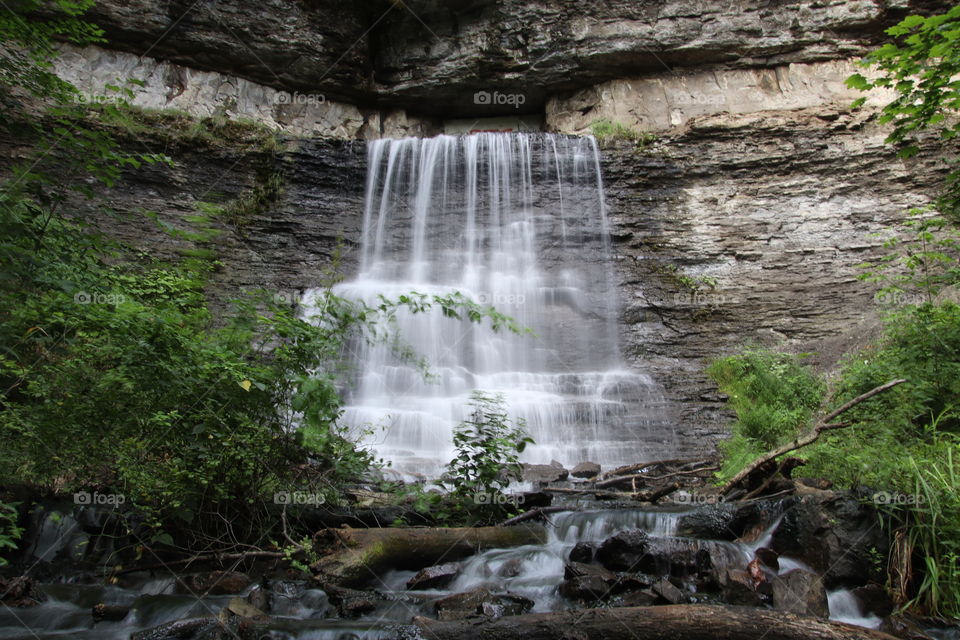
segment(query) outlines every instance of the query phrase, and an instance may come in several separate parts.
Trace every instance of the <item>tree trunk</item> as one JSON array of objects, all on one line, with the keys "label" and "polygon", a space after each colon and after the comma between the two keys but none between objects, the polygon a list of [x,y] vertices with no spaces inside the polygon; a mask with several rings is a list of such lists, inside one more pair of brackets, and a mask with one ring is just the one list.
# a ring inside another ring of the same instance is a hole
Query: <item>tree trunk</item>
[{"label": "tree trunk", "polygon": [[892,636],[869,629],[776,611],[756,608],[712,605],[674,605],[670,606],[614,608],[502,617],[492,621],[473,620],[444,622],[418,617],[413,620],[429,640],[591,640],[595,638],[611,640],[895,640]]},{"label": "tree trunk", "polygon": [[330,536],[333,550],[310,568],[324,580],[345,586],[358,587],[375,581],[376,577],[390,569],[416,570],[435,564],[457,560],[472,555],[481,550],[544,543],[547,537],[544,526],[528,522],[508,527],[445,528],[329,529],[319,535]]}]

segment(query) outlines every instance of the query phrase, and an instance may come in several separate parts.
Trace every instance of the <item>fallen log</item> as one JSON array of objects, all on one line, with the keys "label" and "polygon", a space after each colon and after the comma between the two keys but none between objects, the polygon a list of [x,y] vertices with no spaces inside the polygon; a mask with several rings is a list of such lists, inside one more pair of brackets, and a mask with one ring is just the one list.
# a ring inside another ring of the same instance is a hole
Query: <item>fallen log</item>
[{"label": "fallen log", "polygon": [[414,618],[414,624],[421,630],[423,637],[435,640],[586,640],[593,638],[608,640],[883,640],[894,640],[893,636],[877,631],[840,623],[778,611],[747,607],[711,605],[668,605],[670,606],[612,608],[507,616],[489,622],[473,620],[441,622],[421,617]]},{"label": "fallen log", "polygon": [[832,423],[833,420],[858,404],[907,381],[906,379],[897,379],[879,386],[849,401],[820,420],[810,433],[799,437],[780,447],[763,455],[740,471],[720,489],[720,495],[726,495],[740,484],[758,468],[774,460],[778,457],[813,443],[826,431],[849,427],[851,423]]},{"label": "fallen log", "polygon": [[598,489],[618,484],[622,482],[632,482],[636,480],[641,480],[647,482],[654,482],[678,476],[695,475],[704,472],[711,472],[719,469],[718,465],[684,471],[678,471],[658,476],[651,476],[641,473],[630,475],[615,476],[598,482],[593,485]]},{"label": "fallen log", "polygon": [[709,463],[711,459],[670,459],[666,460],[651,461],[622,466],[605,473],[602,477],[607,478],[626,475],[634,473],[642,469],[654,467],[681,467],[705,463]]},{"label": "fallen log", "polygon": [[318,534],[317,538],[327,537],[330,544],[326,549],[318,547],[318,552],[330,551],[311,566],[317,579],[349,587],[361,587],[376,581],[378,576],[390,569],[417,570],[432,565],[464,558],[486,549],[546,543],[547,535],[543,525],[528,523],[507,527],[441,528],[328,529]]}]

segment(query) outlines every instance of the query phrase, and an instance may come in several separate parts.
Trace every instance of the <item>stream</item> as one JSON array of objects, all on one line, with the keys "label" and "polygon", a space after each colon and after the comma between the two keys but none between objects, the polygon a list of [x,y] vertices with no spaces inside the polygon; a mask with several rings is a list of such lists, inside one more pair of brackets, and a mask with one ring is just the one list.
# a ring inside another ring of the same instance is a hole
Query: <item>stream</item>
[{"label": "stream", "polygon": [[[692,509],[649,510],[631,509],[560,513],[552,516],[546,544],[487,550],[463,561],[460,573],[446,589],[411,591],[405,587],[415,571],[390,571],[373,586],[386,598],[371,612],[357,619],[341,619],[323,591],[300,579],[269,582],[270,621],[260,637],[289,640],[339,640],[392,638],[417,615],[433,616],[435,602],[450,595],[484,587],[495,593],[511,593],[534,600],[534,613],[574,608],[577,604],[561,596],[558,590],[564,578],[565,562],[576,543],[597,543],[624,530],[639,529],[666,542],[678,551],[708,549],[713,563],[733,568],[746,568],[756,550],[767,545],[779,521],[779,516],[750,543],[686,538],[675,535],[679,519]],[[49,599],[35,607],[19,609],[0,608],[0,639],[21,639],[76,638],[94,640],[125,640],[136,632],[186,618],[216,615],[234,596],[247,597],[262,586],[255,585],[238,594],[198,597],[177,592],[176,578],[142,576],[123,587],[88,584],[44,584],[43,589]],[[828,593],[831,619],[872,628],[879,626],[881,619],[863,614],[849,591],[841,590]],[[120,621],[95,623],[91,614],[92,606],[103,603],[130,609]],[[804,566],[801,562],[780,556],[780,574]]]}]

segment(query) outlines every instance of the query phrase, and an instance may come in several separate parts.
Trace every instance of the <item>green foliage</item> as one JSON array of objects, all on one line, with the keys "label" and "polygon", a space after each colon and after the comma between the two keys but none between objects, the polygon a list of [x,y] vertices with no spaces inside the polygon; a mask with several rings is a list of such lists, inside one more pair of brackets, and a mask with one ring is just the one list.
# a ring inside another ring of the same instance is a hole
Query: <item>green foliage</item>
[{"label": "green foliage", "polygon": [[511,481],[518,480],[522,475],[522,468],[519,462],[519,455],[533,440],[526,434],[525,423],[521,420],[514,424],[507,416],[502,395],[475,391],[471,395],[471,416],[455,428],[453,441],[457,452],[442,480],[450,489],[452,499],[472,518],[489,521],[509,513],[512,509],[504,490]]},{"label": "green foliage", "polygon": [[[919,152],[917,137],[923,130],[936,129],[943,139],[953,139],[960,131],[960,122],[954,117],[960,106],[960,82],[956,79],[960,71],[960,4],[944,13],[927,17],[910,15],[886,31],[896,40],[882,46],[865,57],[863,65],[876,68],[881,74],[873,80],[856,73],[846,80],[848,86],[865,91],[878,87],[893,89],[898,96],[884,108],[879,122],[893,124],[893,129],[886,141],[902,146],[899,153],[903,157],[911,157]],[[948,179],[948,193],[941,202],[941,209],[955,214],[960,198],[960,172],[953,170]],[[865,101],[861,98],[853,104],[857,107]]]},{"label": "green foliage", "polygon": [[859,265],[864,271],[858,278],[883,284],[877,295],[878,301],[896,304],[905,301],[916,304],[922,301],[933,302],[942,289],[960,281],[960,269],[957,264],[960,253],[960,234],[952,223],[943,217],[935,214],[932,207],[910,209],[908,217],[882,245],[891,252],[872,262]]},{"label": "green foliage", "polygon": [[51,59],[56,56],[55,43],[58,38],[80,46],[103,41],[103,30],[79,17],[95,4],[94,0],[15,0],[0,13],[0,40],[8,45],[0,48],[0,105],[20,107],[16,90],[24,90],[34,97],[43,98],[53,96],[64,102],[77,94],[76,90],[68,83],[58,78],[51,70]]},{"label": "green foliage", "polygon": [[633,141],[639,146],[643,147],[653,142],[656,138],[654,134],[644,131],[639,131],[621,123],[602,118],[593,121],[590,125],[590,129],[593,136],[602,144],[612,141],[620,140]]},{"label": "green foliage", "polygon": [[744,466],[763,453],[789,440],[810,423],[812,415],[821,404],[826,386],[816,373],[802,363],[801,357],[759,349],[751,349],[741,354],[719,359],[713,362],[707,372],[718,384],[720,389],[729,396],[729,403],[738,416],[733,428],[733,437],[721,445],[726,459],[719,475],[730,478]]},{"label": "green foliage", "polygon": [[[0,502],[0,554],[16,549],[17,543],[23,533],[23,529],[18,525],[19,519],[19,515],[17,509],[17,504],[9,504]],[[3,567],[8,562],[0,555],[0,567]]]},{"label": "green foliage", "polygon": [[[836,407],[877,386],[901,377],[909,381],[852,408],[842,417],[853,424],[844,430],[826,431],[816,443],[792,454],[807,459],[804,473],[828,478],[840,487],[866,486],[904,497],[886,507],[905,524],[911,550],[922,561],[912,568],[920,577],[908,599],[926,614],[960,615],[960,574],[957,563],[960,540],[958,451],[960,431],[960,306],[948,302],[907,307],[887,316],[882,340],[844,359],[832,383],[833,392],[827,407]],[[728,394],[738,417],[733,437],[722,446],[725,458],[721,475],[727,479],[760,454],[804,431],[823,392],[823,383],[777,354],[758,355],[752,351],[713,363],[710,372]]]}]

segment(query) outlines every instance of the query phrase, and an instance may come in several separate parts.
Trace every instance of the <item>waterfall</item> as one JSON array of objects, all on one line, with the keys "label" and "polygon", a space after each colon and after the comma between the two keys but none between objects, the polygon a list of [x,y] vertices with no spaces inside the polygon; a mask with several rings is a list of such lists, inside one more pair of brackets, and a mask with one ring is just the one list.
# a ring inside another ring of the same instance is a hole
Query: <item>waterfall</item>
[{"label": "waterfall", "polygon": [[349,355],[356,366],[355,380],[345,389],[344,424],[355,430],[373,430],[372,447],[396,469],[433,475],[452,457],[452,428],[466,416],[470,392],[475,389],[504,394],[510,417],[523,420],[537,444],[524,452],[525,461],[547,463],[554,459],[568,465],[590,460],[607,466],[637,461],[663,453],[665,428],[661,413],[662,397],[651,377],[625,367],[618,346],[617,300],[598,148],[594,138],[528,134],[481,133],[477,135],[375,140],[369,143],[366,194],[358,276],[334,289],[338,295],[373,302],[381,295],[394,299],[403,293],[444,294],[457,292],[509,315],[536,334],[493,333],[489,326],[445,318],[438,310],[419,314],[400,312],[396,326],[400,336],[431,369],[428,378],[414,363],[399,357],[389,344],[357,343]]}]

